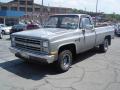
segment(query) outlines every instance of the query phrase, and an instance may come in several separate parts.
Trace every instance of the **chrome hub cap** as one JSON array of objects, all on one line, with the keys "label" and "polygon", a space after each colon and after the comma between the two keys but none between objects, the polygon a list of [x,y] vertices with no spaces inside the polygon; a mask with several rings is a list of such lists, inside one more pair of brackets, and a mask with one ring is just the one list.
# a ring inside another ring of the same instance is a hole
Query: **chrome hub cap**
[{"label": "chrome hub cap", "polygon": [[105,40],[104,47],[106,51],[108,48],[108,40]]},{"label": "chrome hub cap", "polygon": [[63,56],[63,64],[65,68],[69,67],[70,63],[71,59],[70,61],[71,57],[71,56],[67,54]]}]

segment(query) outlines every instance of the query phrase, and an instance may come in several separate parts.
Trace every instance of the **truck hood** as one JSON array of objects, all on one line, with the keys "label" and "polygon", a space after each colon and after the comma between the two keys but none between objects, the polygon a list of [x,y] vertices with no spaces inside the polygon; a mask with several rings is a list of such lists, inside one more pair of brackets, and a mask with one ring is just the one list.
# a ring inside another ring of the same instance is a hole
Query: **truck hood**
[{"label": "truck hood", "polygon": [[[53,28],[42,28],[40,29],[32,30],[19,32],[12,34],[15,35],[23,36],[36,37],[41,38],[50,39],[54,38],[58,36],[60,36],[66,33],[70,32],[70,30],[67,29]],[[71,30],[71,32],[72,31],[74,30]]]}]

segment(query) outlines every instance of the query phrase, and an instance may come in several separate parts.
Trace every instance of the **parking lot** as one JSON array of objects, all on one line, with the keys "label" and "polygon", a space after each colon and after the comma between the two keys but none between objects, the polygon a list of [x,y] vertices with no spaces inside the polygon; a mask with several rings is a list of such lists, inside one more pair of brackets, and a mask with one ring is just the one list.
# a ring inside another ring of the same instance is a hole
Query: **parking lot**
[{"label": "parking lot", "polygon": [[108,52],[106,53],[101,53],[97,50],[91,50],[87,52],[81,54],[77,56],[77,58],[74,62],[71,68],[68,72],[62,73],[57,73],[52,65],[48,65],[40,63],[39,64],[33,63],[28,64],[17,58],[12,54],[10,53],[9,49],[8,49],[10,45],[10,40],[7,38],[10,36],[4,36],[4,39],[0,40],[0,90],[120,90],[120,38],[118,37],[116,37],[113,41],[112,39],[112,44],[109,48]]}]

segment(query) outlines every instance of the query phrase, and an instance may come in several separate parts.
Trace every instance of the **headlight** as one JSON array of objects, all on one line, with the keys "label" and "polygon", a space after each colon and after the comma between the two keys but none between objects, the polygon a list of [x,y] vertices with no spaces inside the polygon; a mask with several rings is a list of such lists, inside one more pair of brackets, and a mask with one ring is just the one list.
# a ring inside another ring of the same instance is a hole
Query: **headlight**
[{"label": "headlight", "polygon": [[43,41],[42,45],[43,47],[42,51],[43,49],[43,52],[49,53],[49,42],[47,41]]},{"label": "headlight", "polygon": [[48,48],[49,46],[49,45],[48,41],[43,41],[43,46],[44,48]]}]

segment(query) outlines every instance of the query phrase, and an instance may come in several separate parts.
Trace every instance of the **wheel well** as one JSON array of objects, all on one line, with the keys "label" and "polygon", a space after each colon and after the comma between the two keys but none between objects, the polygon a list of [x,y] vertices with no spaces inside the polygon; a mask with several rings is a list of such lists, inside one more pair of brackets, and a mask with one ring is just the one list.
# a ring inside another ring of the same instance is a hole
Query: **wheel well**
[{"label": "wheel well", "polygon": [[109,35],[104,38],[107,39],[108,39],[109,43],[110,46],[111,44],[111,36]]},{"label": "wheel well", "polygon": [[63,51],[66,50],[70,50],[72,53],[74,57],[76,54],[76,48],[75,44],[66,44],[68,45],[64,45],[59,48],[58,54]]}]

